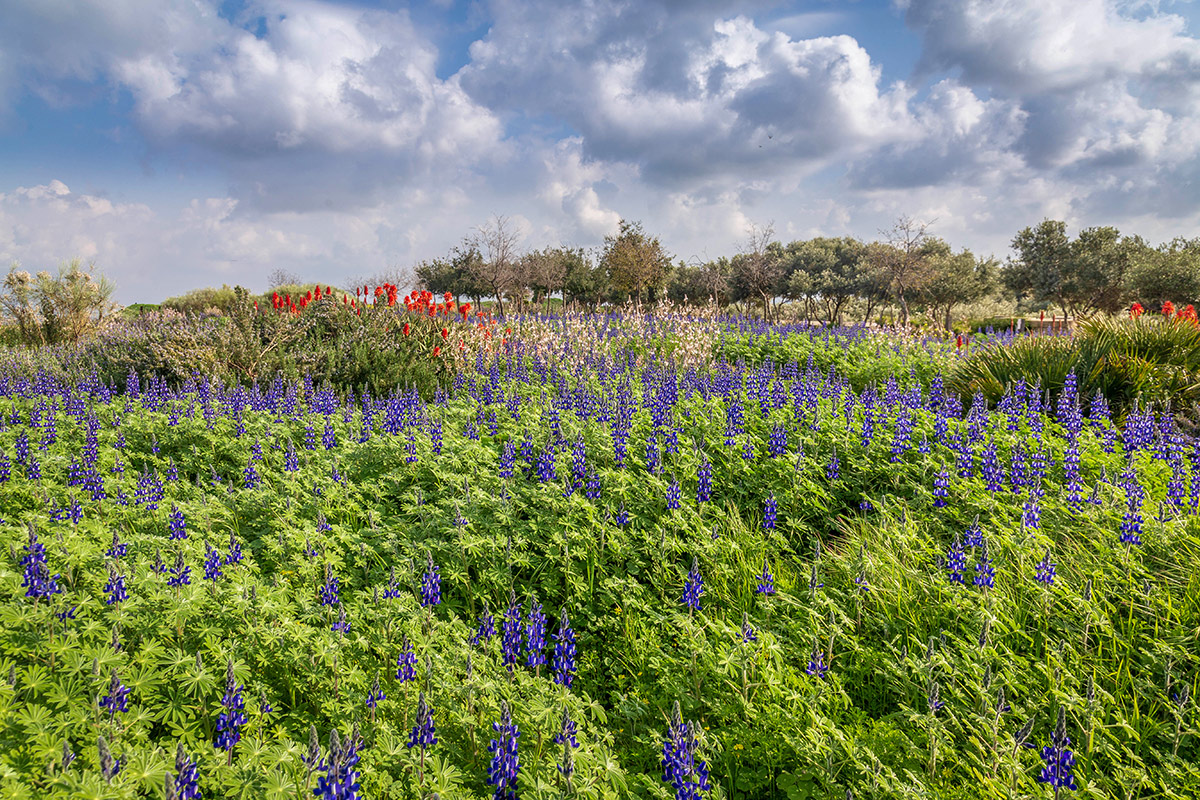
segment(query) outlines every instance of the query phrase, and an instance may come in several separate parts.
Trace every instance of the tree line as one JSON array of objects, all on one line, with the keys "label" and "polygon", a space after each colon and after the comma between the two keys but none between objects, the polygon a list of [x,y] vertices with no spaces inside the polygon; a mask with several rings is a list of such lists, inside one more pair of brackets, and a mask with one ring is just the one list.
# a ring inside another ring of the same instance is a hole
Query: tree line
[{"label": "tree line", "polygon": [[786,243],[776,240],[772,227],[753,228],[737,253],[701,262],[676,261],[637,221],[622,220],[618,231],[595,250],[567,246],[519,251],[517,232],[504,217],[495,217],[443,257],[423,262],[414,269],[420,286],[476,302],[493,299],[499,312],[550,307],[551,297],[592,309],[604,303],[672,301],[682,303],[740,304],[768,319],[776,319],[786,305],[805,318],[835,324],[871,318],[885,307],[893,309],[897,323],[906,324],[916,308],[949,330],[956,309],[989,297],[1014,301],[1022,312],[1042,310],[1067,317],[1083,317],[1099,312],[1116,313],[1136,301],[1157,309],[1166,299],[1179,303],[1200,302],[1200,239],[1176,239],[1154,247],[1138,236],[1124,236],[1114,227],[1089,227],[1071,239],[1063,221],[1049,220],[1022,230],[1012,239],[1012,254],[1003,261],[954,248],[931,232],[931,225],[903,216],[877,240],[868,242],[854,237],[818,237]]}]

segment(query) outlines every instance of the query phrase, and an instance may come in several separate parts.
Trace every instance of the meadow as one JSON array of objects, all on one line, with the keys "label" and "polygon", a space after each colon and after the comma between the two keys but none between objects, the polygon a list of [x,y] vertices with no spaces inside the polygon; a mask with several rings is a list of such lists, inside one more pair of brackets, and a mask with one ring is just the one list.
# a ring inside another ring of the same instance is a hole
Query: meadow
[{"label": "meadow", "polygon": [[[0,797],[657,798],[1183,798],[1200,796],[1200,745],[1195,698],[1200,668],[1200,444],[1165,406],[1112,407],[1068,378],[1052,392],[1018,379],[993,402],[948,389],[968,346],[864,329],[812,329],[696,312],[533,315],[498,323],[424,294],[356,310],[329,300],[331,318],[366,326],[396,376],[393,386],[338,375],[294,338],[276,376],[143,368],[129,343],[157,335],[137,328],[84,357],[61,350],[7,354],[0,366],[0,704]],[[254,312],[244,330],[273,340],[279,307]]]}]

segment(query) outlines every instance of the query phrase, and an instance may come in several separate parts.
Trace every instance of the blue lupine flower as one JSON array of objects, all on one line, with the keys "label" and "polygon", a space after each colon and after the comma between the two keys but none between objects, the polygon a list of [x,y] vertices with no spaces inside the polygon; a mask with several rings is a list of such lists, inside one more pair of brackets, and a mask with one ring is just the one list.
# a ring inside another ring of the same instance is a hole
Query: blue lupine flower
[{"label": "blue lupine flower", "polygon": [[700,610],[700,598],[704,591],[703,586],[703,580],[699,568],[698,559],[694,558],[692,566],[687,576],[681,601],[692,612]]},{"label": "blue lupine flower", "polygon": [[786,452],[787,444],[787,436],[786,429],[781,425],[774,425],[768,441],[768,452],[771,458],[778,458]]},{"label": "blue lupine flower", "polygon": [[239,563],[243,560],[243,556],[241,548],[232,531],[230,533],[228,552],[224,559],[224,565],[233,565]]},{"label": "blue lupine flower", "polygon": [[554,673],[554,682],[570,689],[574,678],[576,653],[576,637],[570,623],[565,607],[561,613],[558,631],[553,636],[555,642],[552,666]]},{"label": "blue lupine flower", "polygon": [[966,559],[964,549],[960,540],[956,537],[947,555],[946,562],[946,568],[949,572],[949,579],[951,583],[964,584],[964,579],[963,572],[966,568]]},{"label": "blue lupine flower", "polygon": [[244,479],[244,487],[247,489],[254,489],[260,484],[260,477],[253,463],[249,462],[243,471]]},{"label": "blue lupine flower", "polygon": [[522,624],[521,619],[521,605],[517,600],[514,592],[510,592],[510,602],[501,623],[501,635],[502,663],[512,672],[513,666],[517,663],[520,649]]},{"label": "blue lupine flower", "polygon": [[166,580],[169,586],[177,587],[190,584],[190,567],[185,565],[184,558],[182,550],[178,551],[174,567],[169,570],[171,576]]},{"label": "blue lupine flower", "polygon": [[555,451],[552,443],[548,443],[537,460],[537,473],[539,482],[544,483],[552,481],[557,478],[556,468]]},{"label": "blue lupine flower", "polygon": [[331,732],[329,751],[327,758],[321,762],[320,769],[324,774],[318,778],[317,785],[314,789],[314,795],[323,800],[359,800],[359,773],[355,768],[361,759],[358,753],[360,742],[356,729],[354,736],[344,745],[339,741],[336,731]]},{"label": "blue lupine flower", "polygon": [[1056,564],[1050,561],[1050,554],[1048,550],[1043,559],[1036,565],[1036,574],[1035,579],[1039,582],[1049,586],[1053,584],[1056,576]]},{"label": "blue lupine flower", "polygon": [[437,743],[435,724],[431,710],[428,705],[423,690],[419,695],[415,724],[410,733],[409,741],[407,743],[407,748],[419,747],[423,751],[427,748]]},{"label": "blue lupine flower", "polygon": [[206,542],[206,557],[204,565],[204,579],[212,581],[215,583],[223,574],[220,568],[221,564],[221,557],[218,551]]},{"label": "blue lupine flower", "polygon": [[705,455],[701,454],[701,461],[697,471],[697,483],[696,498],[698,503],[708,502],[711,498],[712,484],[712,467],[711,463]]},{"label": "blue lupine flower", "polygon": [[232,659],[227,662],[226,689],[221,700],[222,711],[218,717],[216,728],[216,747],[230,752],[241,739],[241,728],[248,722],[244,710],[244,699],[242,695],[242,685],[236,682]]},{"label": "blue lupine flower", "polygon": [[974,585],[985,589],[994,587],[994,583],[995,571],[985,542],[982,548],[977,562],[975,568]]},{"label": "blue lupine flower", "polygon": [[472,645],[476,645],[483,641],[490,641],[491,637],[495,635],[495,631],[494,616],[490,613],[486,599],[480,615],[476,632],[472,636],[470,642]]},{"label": "blue lupine flower", "polygon": [[352,624],[348,622],[346,609],[345,605],[339,605],[339,614],[338,618],[331,626],[331,631],[336,632],[343,635],[349,632]]},{"label": "blue lupine flower", "polygon": [[1029,499],[1023,503],[1022,516],[1022,526],[1026,528],[1037,529],[1040,527],[1040,505],[1033,495]]},{"label": "blue lupine flower", "polygon": [[440,588],[440,573],[439,569],[432,559],[432,554],[428,553],[427,569],[422,578],[420,589],[422,606],[431,608],[441,603]]},{"label": "blue lupine flower", "polygon": [[365,703],[368,708],[374,710],[380,701],[387,699],[380,686],[378,674],[376,674],[371,688],[368,692]]},{"label": "blue lupine flower", "polygon": [[940,684],[935,680],[930,685],[927,697],[927,705],[930,713],[935,714],[944,708],[945,702],[940,699]]},{"label": "blue lupine flower", "polygon": [[402,683],[408,682],[414,680],[416,676],[415,669],[417,660],[411,644],[405,635],[402,641],[402,645],[401,652],[397,659],[397,670],[395,678]]},{"label": "blue lupine flower", "polygon": [[935,478],[933,491],[934,501],[934,506],[939,508],[947,505],[947,499],[949,496],[949,473],[943,468]]},{"label": "blue lupine flower", "polygon": [[34,528],[30,524],[28,541],[26,545],[26,555],[22,557],[20,564],[24,569],[23,581],[22,585],[26,588],[26,596],[36,599],[50,596],[63,591],[57,584],[58,574],[51,576],[46,562],[44,545],[39,542]]},{"label": "blue lupine flower", "polygon": [[764,502],[764,516],[762,525],[763,529],[770,530],[775,528],[777,519],[777,502],[772,492]]},{"label": "blue lupine flower", "polygon": [[119,541],[118,533],[115,529],[113,532],[111,547],[105,552],[107,556],[114,559],[119,559],[127,555],[128,545]]},{"label": "blue lupine flower", "polygon": [[1062,789],[1073,791],[1078,788],[1073,777],[1074,757],[1070,749],[1071,740],[1066,734],[1065,708],[1060,706],[1056,728],[1051,736],[1051,744],[1042,748],[1041,756],[1045,765],[1037,778],[1038,782],[1048,784],[1054,789],[1056,799]]},{"label": "blue lupine flower", "polygon": [[566,706],[564,706],[559,733],[555,735],[553,740],[555,744],[568,745],[572,748],[578,748],[579,744],[577,740],[577,725],[574,721],[570,719]]},{"label": "blue lupine flower", "polygon": [[175,775],[173,781],[174,796],[180,800],[197,800],[201,797],[198,784],[199,778],[197,763],[191,759],[187,753],[181,741],[177,747],[175,762]]},{"label": "blue lupine flower", "polygon": [[170,538],[173,540],[187,539],[186,522],[185,517],[176,504],[173,504],[169,517],[169,524]]},{"label": "blue lupine flower", "polygon": [[709,777],[709,769],[705,761],[697,757],[698,744],[695,724],[683,721],[677,702],[663,747],[662,766],[663,771],[662,780],[672,786],[676,800],[697,800],[701,794],[710,790]]},{"label": "blue lupine flower", "polygon": [[534,598],[531,602],[525,630],[525,651],[527,655],[527,665],[532,668],[537,668],[546,663],[546,658],[544,653],[545,643],[545,628],[546,618],[541,604]]},{"label": "blue lupine flower", "polygon": [[820,679],[824,679],[829,669],[825,661],[825,653],[817,647],[815,643],[808,663],[806,667],[806,674]]},{"label": "blue lupine flower", "polygon": [[107,605],[115,605],[129,598],[125,588],[125,581],[124,577],[117,569],[115,565],[110,564],[109,569],[109,579],[104,588],[108,595],[106,602]]},{"label": "blue lupine flower", "polygon": [[757,640],[757,635],[755,630],[750,624],[748,618],[748,614],[744,612],[741,630],[742,643],[746,643]]},{"label": "blue lupine flower", "polygon": [[667,510],[674,510],[681,507],[681,488],[678,480],[673,478],[666,491],[667,505]]},{"label": "blue lupine flower", "polygon": [[489,766],[487,783],[496,787],[492,800],[518,800],[516,785],[519,771],[518,739],[520,735],[519,728],[513,720],[507,702],[501,701],[501,714],[500,721],[492,726],[498,738],[491,740],[487,749],[493,756]]},{"label": "blue lupine flower", "polygon": [[128,711],[128,698],[132,690],[121,682],[118,673],[114,668],[112,672],[107,694],[99,699],[99,707],[109,712],[111,718],[117,713],[124,713]]},{"label": "blue lupine flower", "polygon": [[390,567],[388,583],[381,596],[385,599],[398,599],[401,591],[395,575],[395,566]]},{"label": "blue lupine flower", "polygon": [[339,580],[334,574],[330,565],[326,563],[324,585],[320,588],[321,606],[330,606],[340,604],[340,593]]},{"label": "blue lupine flower", "polygon": [[758,577],[758,583],[755,594],[774,595],[776,592],[774,581],[774,577],[770,570],[768,561],[764,559],[762,572]]},{"label": "blue lupine flower", "polygon": [[982,530],[978,522],[978,517],[968,527],[965,533],[965,538],[964,543],[966,547],[975,548],[984,546]]},{"label": "blue lupine flower", "polygon": [[838,480],[840,475],[840,461],[835,450],[831,453],[831,457],[826,469],[826,478],[831,482]]}]

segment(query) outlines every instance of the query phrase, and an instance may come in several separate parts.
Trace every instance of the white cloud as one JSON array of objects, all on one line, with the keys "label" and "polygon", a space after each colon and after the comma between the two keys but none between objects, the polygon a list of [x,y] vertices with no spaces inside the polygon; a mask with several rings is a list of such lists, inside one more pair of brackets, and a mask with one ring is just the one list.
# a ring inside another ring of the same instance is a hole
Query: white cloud
[{"label": "white cloud", "polygon": [[910,0],[903,15],[924,42],[920,66],[911,82],[885,82],[878,57],[850,35],[817,36],[844,21],[825,12],[792,14],[771,0],[738,2],[497,0],[475,7],[487,30],[458,74],[438,76],[446,57],[410,15],[321,0],[252,0],[236,21],[218,15],[215,0],[7,2],[0,37],[0,107],[30,93],[55,106],[131,100],[129,135],[180,182],[168,192],[164,176],[135,189],[71,191],[97,181],[56,169],[0,196],[0,256],[44,267],[78,254],[113,272],[125,299],[155,299],[197,285],[230,281],[257,286],[278,265],[323,282],[439,255],[495,213],[519,222],[526,246],[599,244],[624,218],[641,220],[679,258],[713,257],[735,251],[750,223],[774,222],[780,238],[851,234],[872,238],[902,213],[937,220],[934,231],[957,244],[1002,253],[1015,231],[1048,215],[1076,225],[1115,224],[1153,239],[1187,231],[1200,216],[1200,49],[1179,17],[1105,0]]},{"label": "white cloud", "polygon": [[[496,20],[486,37],[471,46],[472,61],[460,72],[463,86],[475,101],[500,113],[555,116],[580,134],[586,158],[637,165],[647,182],[679,188],[729,176],[770,174],[794,167],[810,169],[901,133],[910,124],[906,107],[909,92],[903,85],[881,87],[880,71],[857,41],[845,35],[795,41],[782,32],[766,33],[747,16],[720,17],[709,8],[670,9],[653,2],[634,4],[598,3],[564,9],[560,4],[500,2],[494,6]],[[533,18],[548,20],[535,36],[528,35]]]}]

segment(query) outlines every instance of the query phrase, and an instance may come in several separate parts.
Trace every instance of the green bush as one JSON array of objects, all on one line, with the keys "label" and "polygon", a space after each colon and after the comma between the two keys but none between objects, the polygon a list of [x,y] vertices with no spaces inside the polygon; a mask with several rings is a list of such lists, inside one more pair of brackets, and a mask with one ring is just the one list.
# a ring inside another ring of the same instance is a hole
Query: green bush
[{"label": "green bush", "polygon": [[956,366],[947,384],[965,397],[979,392],[990,402],[995,402],[1019,380],[1038,384],[1054,398],[1060,393],[1068,374],[1075,373],[1079,393],[1086,397],[1102,393],[1119,418],[1136,403],[1192,409],[1200,399],[1200,329],[1186,320],[1165,319],[1147,315],[1137,319],[1097,318],[1083,323],[1075,337],[1026,336],[1007,342],[1001,338],[985,344]]}]

